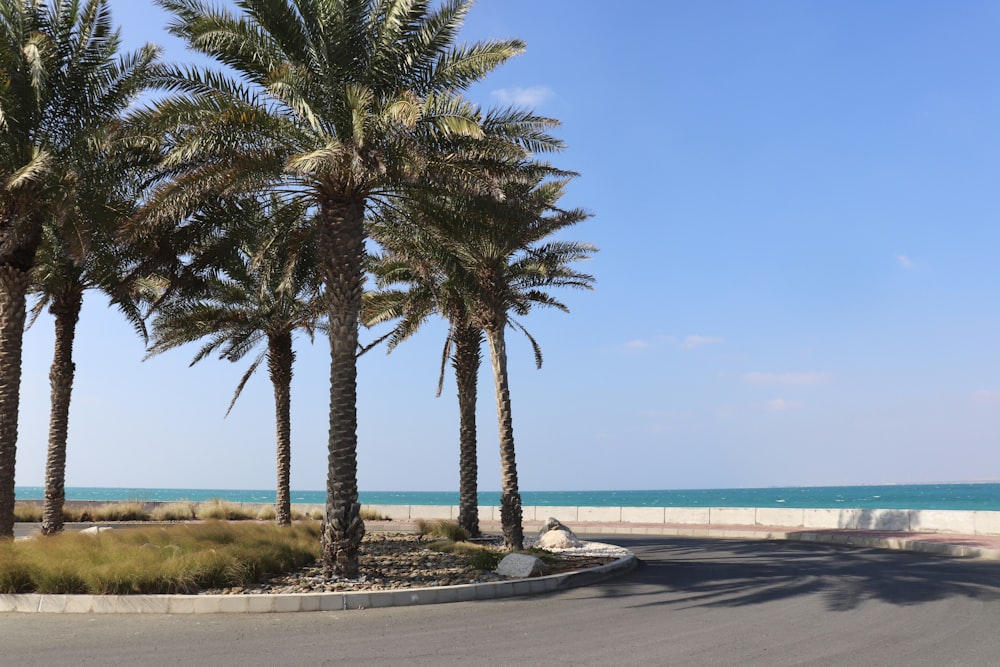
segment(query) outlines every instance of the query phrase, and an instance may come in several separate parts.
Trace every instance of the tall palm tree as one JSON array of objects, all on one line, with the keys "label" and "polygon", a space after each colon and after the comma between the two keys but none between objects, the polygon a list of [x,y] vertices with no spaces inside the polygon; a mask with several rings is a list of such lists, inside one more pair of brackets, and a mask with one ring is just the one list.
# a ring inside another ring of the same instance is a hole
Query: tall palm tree
[{"label": "tall palm tree", "polygon": [[22,343],[26,311],[26,297],[45,219],[66,214],[79,164],[74,161],[77,147],[101,131],[135,93],[126,61],[116,59],[120,38],[112,26],[108,0],[49,0],[0,1],[0,539],[13,534],[14,482]]},{"label": "tall palm tree", "polygon": [[568,263],[589,258],[596,248],[586,243],[550,241],[543,243],[549,236],[588,217],[582,210],[560,210],[555,206],[562,194],[566,181],[515,183],[508,189],[506,201],[496,210],[487,201],[486,224],[475,225],[476,231],[483,232],[476,242],[456,246],[456,250],[474,277],[478,288],[474,295],[473,322],[484,330],[488,342],[496,395],[501,466],[501,521],[506,547],[520,550],[523,546],[522,508],[517,475],[505,335],[506,328],[511,324],[524,332],[532,343],[537,364],[541,365],[541,353],[534,340],[510,315],[526,315],[534,305],[556,308],[568,312],[566,306],[549,295],[543,288],[563,286],[591,289],[593,277],[569,268]]},{"label": "tall palm tree", "polygon": [[[387,339],[389,352],[414,333],[428,317],[437,312],[449,322],[436,392],[440,396],[449,358],[455,373],[459,406],[459,524],[472,536],[479,536],[478,471],[476,409],[483,331],[472,322],[468,295],[474,288],[472,277],[447,253],[443,254],[434,234],[421,233],[421,226],[433,227],[436,221],[428,216],[442,211],[431,204],[443,197],[482,195],[481,183],[450,183],[446,170],[444,183],[434,181],[441,171],[428,174],[427,186],[400,206],[382,207],[370,220],[370,235],[389,251],[382,256],[372,254],[368,268],[376,280],[376,289],[363,294],[362,318],[367,327],[395,320],[393,331],[365,347],[364,352]],[[558,126],[557,121],[535,115],[526,109],[489,109],[482,122],[483,135],[474,140],[457,142],[456,153],[477,172],[490,175],[496,184],[523,168],[523,155],[556,152],[563,148],[562,142],[546,133],[547,129]],[[503,196],[497,184],[485,192],[495,197]],[[521,147],[522,153],[503,150],[511,143]],[[552,174],[567,174],[548,167]]]},{"label": "tall palm tree", "polygon": [[324,570],[328,575],[353,576],[357,574],[359,545],[364,533],[357,488],[356,350],[363,277],[366,209],[417,184],[430,165],[449,162],[454,156],[440,148],[455,137],[480,137],[480,114],[456,95],[524,48],[518,39],[454,45],[471,0],[449,0],[434,8],[428,0],[240,0],[236,14],[201,0],[157,0],[174,15],[169,31],[238,73],[240,82],[216,72],[179,69],[167,84],[178,94],[135,120],[150,129],[150,136],[166,136],[174,146],[164,166],[176,176],[154,196],[147,221],[181,219],[210,196],[279,185],[292,197],[304,197],[317,207],[319,260],[328,316],[331,369],[327,496],[322,546]]},{"label": "tall palm tree", "polygon": [[[434,242],[424,235],[392,234],[405,229],[406,225],[383,219],[372,224],[371,235],[389,250],[381,256],[373,256],[369,269],[374,277],[376,289],[363,295],[362,318],[367,327],[396,320],[393,330],[374,344],[387,340],[389,352],[413,334],[427,318],[436,313],[448,320],[449,328],[445,343],[436,394],[441,394],[446,366],[450,358],[455,375],[459,407],[459,507],[458,524],[474,537],[480,536],[478,504],[478,467],[476,413],[478,374],[482,358],[483,331],[471,323],[466,301],[468,285],[462,284],[459,273],[447,273],[437,264],[434,246],[421,248],[421,240]],[[415,208],[407,207],[408,215],[414,215]]]},{"label": "tall palm tree", "polygon": [[[31,290],[38,296],[32,312],[32,322],[47,308],[55,320],[55,348],[50,372],[51,407],[42,527],[43,535],[62,531],[69,411],[74,377],[73,344],[85,290],[102,289],[142,336],[146,336],[141,314],[131,294],[123,272],[133,261],[133,248],[119,239],[117,233],[120,226],[134,211],[141,187],[142,165],[134,159],[136,155],[116,150],[113,132],[86,146],[86,153],[77,156],[76,182],[72,194],[73,201],[64,215],[50,217],[45,221],[40,248],[37,253]],[[132,70],[136,80],[149,73],[154,53],[148,50]]]},{"label": "tall palm tree", "polygon": [[238,362],[262,343],[267,343],[250,365],[236,389],[227,414],[258,367],[266,360],[275,400],[277,453],[276,522],[280,525],[291,525],[290,473],[291,451],[290,389],[294,363],[293,334],[304,329],[311,337],[322,314],[308,210],[299,202],[284,206],[272,196],[267,202],[251,197],[204,210],[200,224],[223,230],[208,248],[192,249],[194,271],[209,272],[195,288],[189,279],[186,288],[173,292],[155,307],[149,356],[198,340],[208,338],[192,361],[192,365],[217,351],[222,359]]},{"label": "tall palm tree", "polygon": [[[411,283],[407,301],[396,297],[395,314],[404,318],[394,334],[396,338],[408,336],[421,313],[420,304],[433,299],[442,312],[458,315],[451,319],[450,339],[456,343],[456,376],[475,372],[479,364],[469,358],[463,362],[464,374],[458,371],[459,346],[465,335],[470,343],[475,335],[475,355],[483,332],[488,340],[496,393],[501,461],[501,520],[507,548],[520,549],[523,545],[522,511],[518,486],[507,365],[505,330],[509,325],[524,332],[533,346],[536,364],[540,367],[543,359],[537,342],[512,315],[526,316],[535,305],[568,309],[544,290],[550,287],[566,286],[590,289],[594,277],[571,269],[569,263],[588,258],[597,249],[585,243],[545,241],[550,236],[588,217],[582,209],[562,210],[556,207],[569,178],[547,179],[548,174],[559,173],[544,165],[528,163],[506,181],[500,196],[458,196],[429,198],[402,212],[399,220],[383,227],[376,226],[372,235],[391,251],[390,259],[377,274],[383,282]],[[394,308],[383,302],[383,313],[392,314]]]}]

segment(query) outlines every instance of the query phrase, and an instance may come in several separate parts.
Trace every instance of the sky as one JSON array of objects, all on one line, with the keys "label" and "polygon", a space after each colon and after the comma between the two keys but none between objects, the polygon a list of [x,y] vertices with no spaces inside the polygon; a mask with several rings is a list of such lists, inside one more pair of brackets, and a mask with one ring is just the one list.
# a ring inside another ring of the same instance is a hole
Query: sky
[{"label": "sky", "polygon": [[[601,251],[581,269],[596,276],[596,290],[560,292],[572,314],[539,310],[522,321],[543,347],[544,367],[536,371],[528,342],[513,330],[508,336],[514,428],[521,490],[667,489],[1000,480],[1000,224],[1000,2],[982,0],[845,2],[799,0],[607,3],[588,0],[478,0],[467,19],[463,40],[519,36],[528,49],[468,92],[482,105],[522,105],[559,120],[567,149],[550,160],[578,173],[562,203],[594,214],[563,237],[595,244]],[[144,344],[99,293],[87,295],[78,332],[66,482],[68,486],[265,489],[274,487],[274,411],[270,384],[264,372],[253,378],[228,419],[224,414],[246,364],[209,359],[187,367],[196,350],[182,348],[143,362]],[[458,486],[458,414],[453,377],[439,399],[434,394],[446,327],[435,321],[390,355],[378,349],[359,360],[358,447],[360,490],[455,490]],[[329,355],[326,341],[299,338],[292,392],[292,488],[325,489]],[[46,314],[26,333],[16,484],[43,484],[53,320]],[[128,49],[157,42],[171,61],[195,60],[163,30],[168,16],[148,0],[111,0]],[[488,362],[480,372],[479,419],[479,489],[500,489],[495,403]]]}]

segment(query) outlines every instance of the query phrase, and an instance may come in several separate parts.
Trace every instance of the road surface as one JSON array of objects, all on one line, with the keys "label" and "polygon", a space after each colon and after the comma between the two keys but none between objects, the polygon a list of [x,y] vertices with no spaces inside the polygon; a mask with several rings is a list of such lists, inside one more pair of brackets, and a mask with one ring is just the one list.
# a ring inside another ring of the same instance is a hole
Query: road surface
[{"label": "road surface", "polygon": [[4,667],[118,665],[240,666],[374,664],[381,665],[796,665],[998,665],[1000,656],[1000,563],[810,544],[703,539],[614,537],[605,535],[598,539],[632,548],[645,564],[637,570],[612,581],[546,596],[442,605],[342,612],[253,615],[169,616],[0,614],[0,664]]}]

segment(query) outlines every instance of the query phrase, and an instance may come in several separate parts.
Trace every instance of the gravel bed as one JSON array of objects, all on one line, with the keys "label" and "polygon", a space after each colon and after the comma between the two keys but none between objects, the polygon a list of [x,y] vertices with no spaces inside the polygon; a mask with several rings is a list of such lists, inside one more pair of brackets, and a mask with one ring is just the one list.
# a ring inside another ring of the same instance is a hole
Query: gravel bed
[{"label": "gravel bed", "polygon": [[[501,581],[506,579],[492,571],[479,570],[471,567],[465,557],[431,550],[426,546],[435,539],[413,534],[373,532],[366,534],[361,545],[359,576],[353,579],[341,578],[325,579],[319,562],[293,572],[274,577],[263,583],[242,587],[203,590],[201,594],[263,594],[365,591],[428,587]],[[581,552],[556,556],[556,562],[550,564],[550,573],[564,572],[600,565],[615,560],[618,555]]]}]

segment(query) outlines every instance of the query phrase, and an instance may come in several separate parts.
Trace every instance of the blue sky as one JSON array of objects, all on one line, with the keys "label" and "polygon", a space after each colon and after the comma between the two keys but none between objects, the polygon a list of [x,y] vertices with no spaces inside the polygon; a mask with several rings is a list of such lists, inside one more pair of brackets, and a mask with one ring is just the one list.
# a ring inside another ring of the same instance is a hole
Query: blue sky
[{"label": "blue sky", "polygon": [[[595,214],[566,236],[594,243],[602,250],[584,269],[598,277],[596,291],[561,293],[573,314],[539,311],[523,321],[543,346],[545,366],[537,371],[524,338],[510,333],[511,388],[522,490],[699,488],[892,482],[973,481],[1000,478],[1000,279],[997,272],[1000,202],[1000,3],[977,0],[947,3],[912,0],[842,3],[804,1],[607,3],[587,0],[479,0],[466,22],[466,39],[520,36],[529,49],[471,91],[481,104],[525,104],[564,122],[559,134],[570,147],[553,162],[581,173],[563,202]],[[97,293],[87,297],[76,343],[77,379],[71,416],[67,484],[71,486],[273,488],[273,403],[266,375],[254,378],[229,418],[222,417],[245,365],[212,360],[187,368],[194,350],[181,349],[142,363],[143,344]],[[390,356],[374,351],[359,362],[359,482],[362,490],[448,490],[457,489],[457,409],[452,380],[439,400],[433,397],[445,327],[435,322]],[[293,390],[293,488],[325,487],[329,351],[324,341],[299,340]],[[26,334],[17,484],[40,485],[43,481],[52,321],[46,315]],[[191,61],[181,45],[161,30],[167,15],[144,0],[111,0],[129,48],[149,40],[165,46],[170,60]],[[499,489],[499,464],[491,377],[486,363],[479,388],[480,489]]]}]

